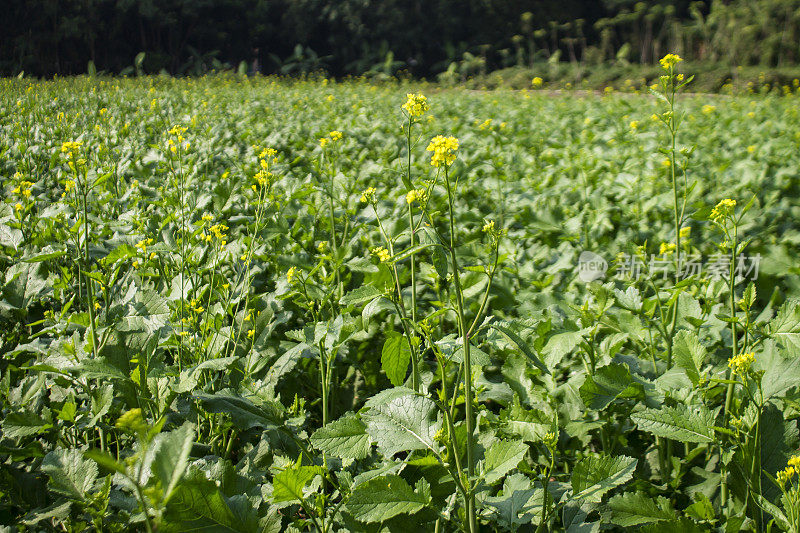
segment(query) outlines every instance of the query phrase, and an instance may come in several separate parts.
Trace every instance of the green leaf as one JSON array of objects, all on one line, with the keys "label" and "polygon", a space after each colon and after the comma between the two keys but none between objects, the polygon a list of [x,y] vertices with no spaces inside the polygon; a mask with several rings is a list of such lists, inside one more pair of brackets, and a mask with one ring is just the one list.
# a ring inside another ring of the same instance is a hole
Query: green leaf
[{"label": "green leaf", "polygon": [[330,455],[341,458],[362,459],[368,455],[370,450],[370,439],[365,426],[357,416],[351,414],[345,416],[318,429],[311,437],[312,444],[318,449]]},{"label": "green leaf", "polygon": [[97,463],[83,457],[83,452],[76,449],[59,449],[48,453],[43,459],[41,468],[50,478],[50,489],[73,500],[84,500],[87,493],[91,492],[98,473]]},{"label": "green leaf", "polygon": [[600,502],[605,493],[631,479],[637,464],[637,459],[624,456],[611,456],[603,454],[589,456],[582,459],[576,464],[571,477],[571,482],[573,490],[573,499],[591,502]]},{"label": "green leaf", "polygon": [[714,415],[704,407],[696,407],[690,408],[683,404],[679,404],[674,407],[666,407],[659,409],[646,408],[632,413],[631,418],[638,426],[640,430],[649,432],[657,436],[668,438],[682,442],[703,443],[713,442],[714,438]]},{"label": "green leaf", "polygon": [[765,400],[775,397],[780,397],[793,388],[800,386],[800,344],[786,343],[787,349],[780,349],[772,340],[766,342],[764,352],[756,356],[756,367],[764,370],[762,381],[762,392]]},{"label": "green leaf", "polygon": [[583,340],[583,330],[579,331],[571,331],[555,334],[549,339],[542,351],[545,355],[545,361],[549,369],[554,369],[562,360],[564,356],[572,352]]},{"label": "green leaf", "polygon": [[674,339],[673,351],[675,356],[675,361],[676,365],[685,370],[688,377],[695,386],[699,383],[700,373],[707,354],[707,350],[700,342],[696,333],[688,330],[682,330],[677,333]]},{"label": "green leaf", "polygon": [[281,414],[282,410],[275,402],[264,401],[257,405],[247,398],[233,395],[223,391],[214,394],[194,393],[194,397],[203,403],[204,407],[211,413],[225,413],[231,416],[233,423],[241,430],[246,430],[255,427],[270,429],[280,427],[283,422]]},{"label": "green leaf", "polygon": [[624,527],[629,527],[668,520],[675,520],[677,517],[668,500],[660,496],[654,499],[642,493],[626,493],[614,496],[608,502],[609,513],[603,516],[604,520],[616,525]]},{"label": "green leaf", "polygon": [[529,479],[525,475],[517,473],[507,477],[504,482],[502,494],[497,496],[490,496],[485,499],[486,505],[495,508],[494,517],[499,524],[508,529],[515,531],[522,525],[529,523],[537,516],[541,514],[541,505],[543,498],[542,489],[535,489]]},{"label": "green leaf", "polygon": [[521,441],[511,441],[499,440],[492,443],[492,444],[485,453],[484,466],[486,472],[485,477],[486,483],[492,484],[499,480],[518,465],[528,451],[528,445]]},{"label": "green leaf", "polygon": [[793,348],[795,352],[800,351],[800,302],[794,298],[786,301],[781,307],[773,320],[769,324],[770,336],[787,348]]},{"label": "green leaf", "polygon": [[396,387],[402,385],[405,380],[411,355],[410,348],[405,336],[399,335],[388,337],[384,343],[381,355],[381,363],[383,369],[391,383]]},{"label": "green leaf", "polygon": [[29,412],[16,412],[7,414],[2,422],[3,433],[5,437],[12,438],[24,437],[44,432],[53,427],[51,423],[35,413]]},{"label": "green leaf", "polygon": [[640,396],[642,389],[641,385],[633,380],[629,368],[625,365],[617,363],[612,363],[597,370],[593,376],[588,376],[579,390],[581,398],[587,406],[597,410],[603,409],[618,398],[634,398]]},{"label": "green leaf", "polygon": [[425,495],[416,493],[404,479],[396,475],[389,475],[381,477],[374,478],[356,488],[345,506],[357,521],[369,523],[382,522],[401,514],[414,514],[423,508],[427,502]]},{"label": "green leaf", "polygon": [[548,369],[536,355],[526,342],[512,328],[512,324],[505,322],[498,322],[490,325],[490,327],[496,329],[520,349],[527,358],[538,368],[545,374],[551,374]]},{"label": "green leaf", "polygon": [[163,504],[167,503],[173,495],[174,491],[186,469],[195,434],[193,425],[187,422],[174,431],[159,434],[155,440],[156,450],[151,469],[161,484],[163,495]]},{"label": "green leaf", "polygon": [[437,410],[435,404],[429,399],[412,393],[402,395],[369,409],[362,417],[366,423],[369,435],[373,441],[377,443],[383,454],[388,457],[392,456],[398,452],[425,449],[435,451],[439,448],[435,441],[434,437],[441,427],[441,422],[436,419]]},{"label": "green leaf", "polygon": [[549,419],[542,411],[536,410],[528,410],[523,408],[516,400],[511,408],[502,410],[500,416],[503,430],[507,432],[518,436],[528,442],[540,442],[548,432],[552,431],[553,421]]},{"label": "green leaf", "polygon": [[99,450],[89,450],[83,453],[85,458],[93,461],[103,468],[123,475],[128,474],[124,464],[118,461],[106,452],[102,452]]},{"label": "green leaf", "polygon": [[357,305],[370,301],[377,297],[381,296],[384,293],[371,285],[364,285],[353,290],[344,295],[340,300],[340,304],[344,306]]},{"label": "green leaf", "polygon": [[273,481],[273,502],[294,501],[303,501],[303,488],[317,475],[323,475],[325,471],[322,467],[316,466],[295,466],[286,469],[274,476]]},{"label": "green leaf", "polygon": [[170,533],[183,533],[189,531],[250,533],[255,532],[262,533],[266,530],[261,527],[257,513],[243,493],[229,498],[222,494],[215,481],[208,479],[205,471],[195,467],[190,467],[175,493],[170,504],[166,509],[165,518],[158,530]]},{"label": "green leaf", "polygon": [[10,227],[4,224],[0,224],[0,245],[12,248],[16,250],[23,241],[23,234],[21,230]]}]

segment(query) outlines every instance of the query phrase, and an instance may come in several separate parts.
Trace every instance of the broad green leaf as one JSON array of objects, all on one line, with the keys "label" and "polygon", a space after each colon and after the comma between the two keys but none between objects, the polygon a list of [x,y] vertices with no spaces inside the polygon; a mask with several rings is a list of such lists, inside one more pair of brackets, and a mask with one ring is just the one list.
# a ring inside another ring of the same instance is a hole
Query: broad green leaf
[{"label": "broad green leaf", "polygon": [[214,394],[196,393],[193,396],[200,401],[207,410],[212,413],[225,413],[229,415],[238,429],[245,430],[255,427],[259,427],[267,429],[280,427],[282,423],[282,410],[275,402],[265,401],[258,404],[253,403],[250,399],[230,394],[224,390]]},{"label": "broad green leaf", "polygon": [[156,449],[151,467],[151,469],[160,483],[164,499],[162,503],[166,504],[170,499],[186,469],[195,434],[193,425],[187,422],[174,431],[159,434],[155,440]]},{"label": "broad green leaf", "polygon": [[782,349],[771,340],[766,342],[764,352],[757,354],[755,368],[764,370],[762,381],[762,391],[765,400],[783,395],[792,388],[800,387],[800,337],[798,337],[798,344],[786,343],[787,349]]},{"label": "broad green leaf", "polygon": [[540,442],[548,432],[552,431],[553,421],[548,419],[544,413],[538,410],[529,410],[525,409],[516,401],[511,408],[502,410],[500,417],[502,427],[505,432],[517,435],[527,442]]},{"label": "broad green leaf", "polygon": [[23,234],[21,230],[10,227],[4,224],[0,224],[0,245],[12,248],[16,250],[23,241]]},{"label": "broad green leaf", "polygon": [[668,520],[675,520],[677,517],[668,500],[660,496],[655,499],[642,493],[626,493],[614,496],[608,502],[609,513],[604,513],[604,520],[616,525],[624,527],[629,527]]},{"label": "broad green leaf", "polygon": [[434,437],[441,427],[441,422],[436,419],[437,410],[435,404],[429,399],[412,393],[396,397],[387,402],[369,409],[362,417],[366,423],[371,440],[376,442],[384,455],[388,457],[392,456],[398,452],[425,449],[433,451],[438,450],[438,445],[435,441]]},{"label": "broad green leaf", "polygon": [[333,456],[342,458],[363,459],[370,453],[370,439],[365,426],[357,416],[351,414],[345,416],[318,429],[311,437],[312,444],[318,449]]},{"label": "broad green leaf", "polygon": [[490,327],[495,329],[505,336],[509,340],[518,347],[531,362],[545,374],[550,374],[550,371],[517,332],[512,329],[513,325],[507,322],[498,322],[490,325]]},{"label": "broad green leaf", "polygon": [[696,386],[699,382],[700,374],[704,362],[707,355],[707,350],[700,342],[696,333],[688,330],[681,330],[676,335],[674,339],[673,351],[676,365],[684,369],[692,384]]},{"label": "broad green leaf", "polygon": [[553,369],[560,363],[565,356],[573,351],[580,343],[583,339],[583,330],[579,331],[571,331],[559,333],[552,336],[548,341],[542,351],[543,351],[548,368]]},{"label": "broad green leaf", "polygon": [[273,502],[292,501],[299,501],[303,500],[303,488],[317,475],[323,475],[325,471],[322,467],[316,466],[293,466],[282,471],[275,475],[273,479]]},{"label": "broad green leaf", "polygon": [[194,467],[190,467],[175,492],[166,510],[165,518],[158,530],[170,533],[180,533],[191,531],[237,533],[264,533],[266,523],[259,520],[258,514],[244,494],[226,497],[215,482],[207,477],[204,471]]},{"label": "broad green leaf", "polygon": [[642,391],[641,385],[633,380],[629,368],[625,365],[617,363],[612,363],[597,370],[593,376],[588,376],[579,390],[581,398],[587,406],[597,410],[602,410],[617,398],[634,398],[640,395]]},{"label": "broad green leaf", "polygon": [[50,478],[49,486],[53,491],[66,496],[73,500],[84,500],[86,494],[91,492],[98,473],[97,464],[89,459],[84,459],[82,450],[72,449],[59,449],[48,453],[43,459],[41,468]]},{"label": "broad green leaf", "polygon": [[402,514],[414,514],[423,508],[427,502],[426,496],[415,492],[409,484],[402,478],[396,475],[389,475],[381,477],[374,478],[358,486],[347,502],[346,507],[356,520],[368,523],[383,522],[395,516]]},{"label": "broad green leaf", "polygon": [[712,413],[703,407],[696,407],[690,408],[683,404],[679,404],[674,407],[666,407],[659,409],[646,408],[632,413],[631,418],[638,426],[640,430],[649,432],[657,436],[676,440],[681,442],[706,443],[713,442],[714,438],[714,417]]},{"label": "broad green leaf", "polygon": [[12,438],[24,437],[44,432],[53,427],[51,423],[35,413],[29,412],[16,412],[7,414],[2,422],[3,433],[5,437]]},{"label": "broad green leaf", "polygon": [[405,336],[401,335],[395,335],[387,338],[384,343],[381,354],[381,363],[384,371],[392,384],[396,387],[400,386],[405,380],[411,356],[411,351]]},{"label": "broad green leaf", "polygon": [[529,523],[540,514],[543,497],[542,489],[535,489],[531,481],[524,474],[513,474],[505,479],[502,492],[499,496],[490,496],[485,499],[485,505],[494,508],[493,517],[500,525],[513,531],[517,530],[522,525]]},{"label": "broad green leaf", "polygon": [[95,462],[100,466],[114,472],[125,475],[127,472],[125,465],[117,460],[108,453],[95,449],[86,451],[83,455],[87,459],[89,459]]},{"label": "broad green leaf", "polygon": [[371,285],[364,285],[346,293],[340,300],[340,304],[344,306],[357,305],[371,301],[384,293]]},{"label": "broad green leaf", "polygon": [[528,451],[528,445],[521,441],[516,441],[498,440],[491,445],[485,453],[484,466],[486,472],[485,477],[486,483],[492,484],[499,480],[518,465]]},{"label": "broad green leaf", "polygon": [[631,479],[637,464],[637,459],[624,456],[592,455],[582,459],[576,464],[571,477],[571,483],[573,490],[573,499],[591,502],[600,502],[604,494],[614,488],[621,485]]}]

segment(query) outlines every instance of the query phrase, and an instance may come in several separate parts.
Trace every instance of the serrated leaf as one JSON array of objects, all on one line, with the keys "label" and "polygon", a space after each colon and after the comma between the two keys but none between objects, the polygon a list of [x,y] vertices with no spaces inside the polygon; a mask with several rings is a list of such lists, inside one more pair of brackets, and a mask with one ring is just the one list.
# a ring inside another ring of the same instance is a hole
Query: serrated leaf
[{"label": "serrated leaf", "polygon": [[301,501],[303,498],[303,489],[315,476],[324,474],[324,468],[317,466],[296,466],[286,469],[276,475],[273,479],[273,502],[294,501]]},{"label": "serrated leaf", "polygon": [[34,435],[48,430],[53,427],[51,423],[35,413],[29,412],[16,412],[7,414],[2,422],[3,433],[5,437],[16,438]]},{"label": "serrated leaf", "polygon": [[618,398],[634,398],[640,395],[642,386],[634,381],[629,368],[625,365],[617,363],[612,363],[597,370],[593,376],[588,376],[579,390],[581,398],[587,406],[597,410],[603,409]]},{"label": "serrated leaf", "polygon": [[405,336],[399,335],[387,337],[384,343],[381,354],[381,364],[383,369],[391,383],[396,387],[400,386],[405,380],[411,356],[411,351]]},{"label": "serrated leaf", "polygon": [[714,417],[712,413],[703,407],[696,407],[690,408],[681,403],[673,407],[664,407],[660,409],[647,408],[631,413],[631,420],[637,424],[640,430],[649,432],[657,436],[668,438],[682,442],[703,443],[714,442]]},{"label": "serrated leaf", "polygon": [[485,478],[487,484],[492,484],[499,480],[518,465],[528,451],[528,445],[521,441],[510,441],[500,440],[493,443],[485,453],[484,465],[486,473]]},{"label": "serrated leaf", "polygon": [[372,407],[361,417],[366,423],[369,435],[373,441],[377,443],[383,454],[388,457],[392,456],[398,452],[425,449],[434,451],[438,449],[434,437],[441,427],[441,422],[436,419],[437,410],[435,405],[430,399],[414,394],[406,394],[394,398],[385,403]]},{"label": "serrated leaf", "polygon": [[346,293],[340,300],[340,304],[344,306],[357,305],[370,301],[382,295],[384,293],[371,285],[364,285]]},{"label": "serrated leaf", "polygon": [[505,336],[509,340],[518,347],[531,362],[545,374],[550,374],[549,370],[529,346],[512,327],[511,323],[501,322],[490,324],[490,327],[495,329]]},{"label": "serrated leaf", "polygon": [[593,455],[584,458],[577,463],[572,473],[571,480],[573,491],[573,499],[591,502],[600,502],[604,494],[614,488],[621,485],[631,479],[637,464],[637,459],[624,456]]},{"label": "serrated leaf", "polygon": [[159,434],[155,440],[156,449],[151,469],[160,482],[163,493],[163,503],[166,504],[170,499],[186,469],[195,434],[193,425],[187,422],[174,431]]},{"label": "serrated leaf", "polygon": [[421,510],[427,502],[425,495],[414,492],[411,486],[402,478],[396,475],[389,475],[381,477],[374,478],[358,486],[354,491],[346,505],[347,509],[356,520],[367,523],[382,522],[401,514],[413,514]]},{"label": "serrated leaf", "polygon": [[700,373],[707,354],[707,350],[700,342],[696,333],[688,330],[681,330],[676,335],[674,339],[673,350],[676,365],[684,369],[686,373],[693,385],[699,384]]},{"label": "serrated leaf", "polygon": [[370,439],[363,422],[356,415],[347,415],[315,431],[311,438],[312,444],[318,449],[330,455],[341,458],[364,459],[370,452]]},{"label": "serrated leaf", "polygon": [[84,500],[86,493],[91,492],[98,473],[97,463],[84,458],[82,450],[72,449],[60,449],[48,453],[43,459],[41,468],[50,478],[50,489],[73,500]]},{"label": "serrated leaf", "polygon": [[660,496],[655,499],[642,493],[626,493],[614,496],[608,502],[609,513],[604,514],[604,520],[623,527],[630,527],[644,524],[676,519],[676,515],[670,504],[669,500]]}]

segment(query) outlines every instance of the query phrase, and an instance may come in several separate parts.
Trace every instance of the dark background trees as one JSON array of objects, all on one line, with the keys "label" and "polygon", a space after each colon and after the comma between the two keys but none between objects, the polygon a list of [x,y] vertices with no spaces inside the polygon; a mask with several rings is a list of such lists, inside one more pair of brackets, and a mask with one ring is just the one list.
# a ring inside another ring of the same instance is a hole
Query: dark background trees
[{"label": "dark background trees", "polygon": [[47,76],[85,73],[93,68],[110,73],[132,72],[136,56],[144,51],[142,70],[149,73],[166,72],[177,75],[200,74],[211,69],[236,68],[244,61],[249,69],[257,56],[261,72],[293,74],[321,70],[333,76],[364,73],[392,75],[403,69],[416,76],[430,76],[453,68],[464,74],[547,60],[595,63],[614,61],[652,63],[667,50],[682,53],[686,58],[738,64],[793,65],[800,57],[800,0],[716,0],[712,2],[607,0],[40,0],[5,0],[0,27],[0,74]]}]

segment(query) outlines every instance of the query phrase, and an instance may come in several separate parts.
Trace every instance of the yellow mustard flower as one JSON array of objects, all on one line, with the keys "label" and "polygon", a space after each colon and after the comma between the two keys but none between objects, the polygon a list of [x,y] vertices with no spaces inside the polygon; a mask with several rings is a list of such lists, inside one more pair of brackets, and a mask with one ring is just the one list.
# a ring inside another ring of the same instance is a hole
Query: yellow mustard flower
[{"label": "yellow mustard flower", "polygon": [[432,152],[431,165],[435,167],[439,167],[443,166],[448,167],[455,161],[457,151],[459,147],[458,139],[452,136],[445,137],[440,134],[431,140],[426,150]]},{"label": "yellow mustard flower", "polygon": [[683,60],[679,55],[670,53],[666,55],[659,61],[662,68],[668,70]]},{"label": "yellow mustard flower", "polygon": [[419,117],[429,110],[429,105],[425,96],[420,93],[417,94],[407,93],[407,100],[402,107],[411,117]]}]

